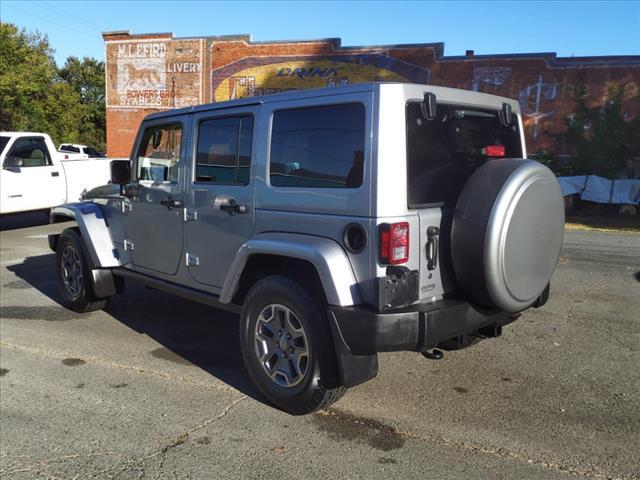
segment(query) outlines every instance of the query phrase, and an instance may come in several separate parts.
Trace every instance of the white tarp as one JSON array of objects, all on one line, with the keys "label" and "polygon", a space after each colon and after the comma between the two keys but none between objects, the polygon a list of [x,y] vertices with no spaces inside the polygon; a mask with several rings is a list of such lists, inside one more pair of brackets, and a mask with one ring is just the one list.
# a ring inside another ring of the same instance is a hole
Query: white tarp
[{"label": "white tarp", "polygon": [[557,178],[564,196],[576,194],[583,200],[600,203],[623,204],[629,204],[640,205],[640,179],[620,179],[612,180],[593,175],[581,176],[559,177]]}]

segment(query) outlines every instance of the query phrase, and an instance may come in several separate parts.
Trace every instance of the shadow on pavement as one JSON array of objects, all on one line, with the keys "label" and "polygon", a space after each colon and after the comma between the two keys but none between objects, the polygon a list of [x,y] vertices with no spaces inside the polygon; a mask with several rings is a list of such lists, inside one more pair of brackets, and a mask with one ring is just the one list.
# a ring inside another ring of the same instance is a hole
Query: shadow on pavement
[{"label": "shadow on pavement", "polygon": [[[232,387],[261,402],[266,402],[252,385],[243,367],[240,351],[237,315],[193,302],[139,285],[128,281],[125,293],[113,297],[105,311],[118,321],[139,333],[148,335],[162,346],[147,353],[151,356],[166,361],[181,364],[192,364],[204,370]],[[6,267],[22,280],[60,305],[62,300],[55,279],[55,254],[50,254],[26,258],[23,263]],[[64,308],[65,319],[78,318],[79,313],[70,317]]]},{"label": "shadow on pavement", "polygon": [[0,231],[12,230],[45,225],[49,224],[49,211],[38,211],[19,214],[11,214],[0,216]]}]

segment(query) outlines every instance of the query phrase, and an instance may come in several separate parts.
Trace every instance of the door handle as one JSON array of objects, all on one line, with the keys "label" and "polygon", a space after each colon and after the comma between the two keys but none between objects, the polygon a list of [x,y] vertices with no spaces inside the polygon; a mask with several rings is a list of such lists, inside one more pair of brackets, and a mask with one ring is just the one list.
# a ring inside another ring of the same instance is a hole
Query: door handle
[{"label": "door handle", "polygon": [[167,207],[170,211],[173,208],[182,208],[183,206],[183,202],[179,200],[176,200],[171,197],[170,197],[166,200],[164,200],[160,201],[160,204]]},{"label": "door handle", "polygon": [[57,177],[59,176],[59,172],[57,171],[53,171],[52,173],[51,171],[51,176],[53,177]]},{"label": "door handle", "polygon": [[244,214],[248,212],[248,207],[245,205],[241,205],[236,202],[235,199],[231,199],[226,202],[220,205],[220,209],[230,214],[228,215],[240,214]]}]

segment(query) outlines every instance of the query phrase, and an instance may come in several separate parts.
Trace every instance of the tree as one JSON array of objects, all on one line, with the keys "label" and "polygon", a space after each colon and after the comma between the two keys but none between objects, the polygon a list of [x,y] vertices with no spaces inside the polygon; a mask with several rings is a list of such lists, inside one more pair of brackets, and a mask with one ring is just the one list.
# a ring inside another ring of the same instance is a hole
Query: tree
[{"label": "tree", "polygon": [[29,33],[9,23],[0,22],[0,130],[38,131],[50,134],[55,144],[63,142],[85,143],[103,149],[105,141],[104,64],[96,59],[69,57],[61,70],[57,69],[47,36],[39,33]]},{"label": "tree", "polygon": [[2,130],[48,129],[47,115],[43,108],[49,94],[49,90],[56,76],[56,69],[47,37],[38,33],[30,34],[20,30],[14,25],[0,22],[0,126]]},{"label": "tree", "polygon": [[629,167],[630,162],[640,157],[640,119],[637,117],[631,120],[626,120],[622,112],[622,90],[614,88],[608,92],[608,97],[602,106],[590,107],[587,103],[586,87],[584,82],[579,82],[574,94],[576,105],[575,113],[566,121],[567,129],[561,136],[561,140],[568,149],[572,156],[570,164],[573,174],[593,174],[614,178]]},{"label": "tree", "polygon": [[86,57],[81,60],[74,56],[70,56],[59,72],[60,77],[76,91],[80,97],[82,105],[82,124],[79,132],[84,141],[101,149],[104,149],[106,124],[105,119],[105,70],[103,62],[92,58]]}]

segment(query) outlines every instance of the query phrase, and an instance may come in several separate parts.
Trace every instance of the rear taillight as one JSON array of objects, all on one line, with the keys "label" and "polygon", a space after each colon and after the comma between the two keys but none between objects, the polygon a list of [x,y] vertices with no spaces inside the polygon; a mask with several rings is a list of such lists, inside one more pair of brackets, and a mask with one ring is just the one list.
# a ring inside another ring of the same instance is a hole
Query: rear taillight
[{"label": "rear taillight", "polygon": [[409,223],[405,222],[390,224],[382,224],[380,227],[380,255],[381,263],[386,264],[395,265],[407,262],[409,255]]}]

